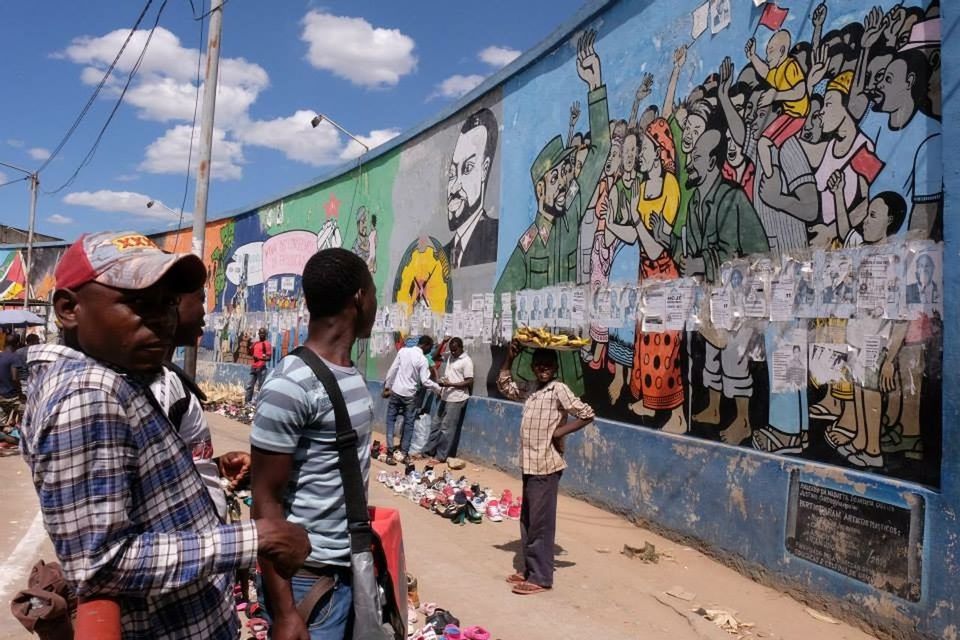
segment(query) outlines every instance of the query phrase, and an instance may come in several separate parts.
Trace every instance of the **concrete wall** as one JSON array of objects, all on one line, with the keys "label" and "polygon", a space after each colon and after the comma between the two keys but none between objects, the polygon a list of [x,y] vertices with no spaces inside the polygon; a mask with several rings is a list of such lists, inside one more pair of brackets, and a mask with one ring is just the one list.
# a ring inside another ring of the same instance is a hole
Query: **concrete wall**
[{"label": "concrete wall", "polygon": [[[378,286],[380,310],[373,337],[359,346],[356,358],[372,382],[382,378],[400,339],[418,333],[462,335],[478,371],[461,441],[462,454],[517,472],[519,405],[501,400],[493,382],[513,326],[528,324],[565,328],[594,338],[589,350],[561,355],[561,378],[595,407],[601,419],[569,442],[563,488],[702,545],[753,575],[823,602],[832,610],[904,637],[958,637],[958,559],[958,400],[941,390],[958,381],[956,324],[942,321],[957,315],[957,224],[942,221],[955,204],[959,165],[946,153],[956,132],[941,129],[941,120],[957,122],[956,76],[948,36],[957,20],[935,3],[882,1],[874,12],[857,2],[784,0],[759,7],[741,0],[620,1],[592,3],[548,39],[450,109],[354,164],[300,190],[210,223],[206,240],[208,324],[200,375],[222,381],[243,379],[247,335],[266,325],[280,357],[305,338],[307,316],[299,284],[303,264],[317,248],[344,246],[364,257]],[[157,236],[164,249],[187,249],[187,232]],[[829,524],[846,513],[865,533],[851,544],[849,528]],[[529,378],[528,361],[522,358],[513,374]]]}]

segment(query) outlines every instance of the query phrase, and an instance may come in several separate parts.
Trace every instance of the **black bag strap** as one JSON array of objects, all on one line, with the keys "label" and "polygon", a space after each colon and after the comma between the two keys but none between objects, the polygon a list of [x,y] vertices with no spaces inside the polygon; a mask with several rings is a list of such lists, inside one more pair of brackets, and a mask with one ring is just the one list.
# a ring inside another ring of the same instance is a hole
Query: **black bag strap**
[{"label": "black bag strap", "polygon": [[207,397],[197,384],[195,380],[180,367],[171,361],[166,361],[162,364],[177,375],[184,387],[187,393],[191,393],[198,398],[201,403],[207,401]]},{"label": "black bag strap", "polygon": [[326,391],[332,405],[336,426],[336,445],[338,453],[338,464],[344,491],[352,553],[369,552],[374,541],[364,488],[363,477],[357,452],[358,435],[352,427],[348,410],[340,388],[333,373],[321,358],[310,349],[302,345],[290,352],[309,366]]}]

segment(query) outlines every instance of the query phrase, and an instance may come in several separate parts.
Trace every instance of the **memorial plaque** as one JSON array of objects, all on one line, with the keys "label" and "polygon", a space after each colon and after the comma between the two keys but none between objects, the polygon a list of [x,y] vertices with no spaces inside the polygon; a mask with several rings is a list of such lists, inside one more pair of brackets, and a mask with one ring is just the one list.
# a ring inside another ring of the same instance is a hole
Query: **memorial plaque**
[{"label": "memorial plaque", "polygon": [[921,593],[921,563],[923,530],[923,498],[915,494],[908,494],[909,508],[875,500],[859,495],[800,481],[795,471],[792,475],[786,538],[786,548],[794,555],[910,601],[919,601]]}]

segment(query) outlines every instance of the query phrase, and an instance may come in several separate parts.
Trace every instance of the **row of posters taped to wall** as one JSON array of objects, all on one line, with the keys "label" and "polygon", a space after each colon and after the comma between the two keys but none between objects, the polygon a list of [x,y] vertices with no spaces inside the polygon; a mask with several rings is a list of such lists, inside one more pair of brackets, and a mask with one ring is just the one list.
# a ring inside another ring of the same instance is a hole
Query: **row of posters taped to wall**
[{"label": "row of posters taped to wall", "polygon": [[[773,370],[772,381],[775,391],[805,386],[808,376],[824,385],[875,370],[894,322],[942,316],[942,245],[924,240],[839,250],[784,254],[779,260],[764,256],[730,262],[722,266],[720,283],[710,287],[693,278],[643,282],[640,286],[614,283],[602,288],[570,285],[502,293],[498,305],[494,293],[476,294],[469,300],[454,300],[450,313],[438,314],[427,308],[393,304],[378,310],[370,352],[379,356],[395,349],[395,333],[462,337],[468,347],[509,342],[518,326],[542,327],[587,336],[592,328],[621,328],[635,323],[640,332],[699,331],[715,342],[731,340],[751,359],[766,359]],[[807,331],[794,328],[794,320],[828,318],[844,322],[849,344],[807,342]],[[784,323],[772,354],[759,353],[768,323]]]}]

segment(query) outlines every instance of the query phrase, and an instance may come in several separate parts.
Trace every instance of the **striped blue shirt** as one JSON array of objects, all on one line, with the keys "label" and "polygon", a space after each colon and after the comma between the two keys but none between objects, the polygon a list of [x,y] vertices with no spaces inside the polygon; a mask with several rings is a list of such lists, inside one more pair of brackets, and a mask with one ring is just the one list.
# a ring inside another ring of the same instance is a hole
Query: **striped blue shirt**
[{"label": "striped blue shirt", "polygon": [[[327,564],[350,565],[350,548],[343,489],[337,461],[336,429],[332,404],[325,390],[308,365],[296,356],[286,356],[278,365],[265,382],[258,396],[256,413],[250,437],[252,446],[272,452],[293,455],[293,465],[283,506],[286,519],[306,528],[311,542],[312,550],[306,563],[309,567]],[[325,361],[337,379],[347,407],[353,427],[358,433],[358,454],[366,486],[369,473],[373,404],[364,379],[355,367],[341,367]]]}]

